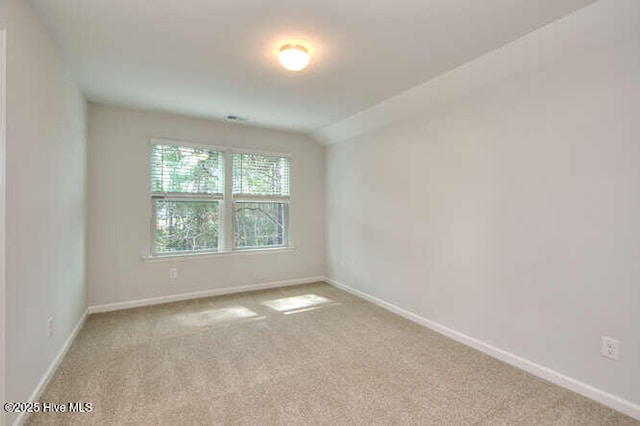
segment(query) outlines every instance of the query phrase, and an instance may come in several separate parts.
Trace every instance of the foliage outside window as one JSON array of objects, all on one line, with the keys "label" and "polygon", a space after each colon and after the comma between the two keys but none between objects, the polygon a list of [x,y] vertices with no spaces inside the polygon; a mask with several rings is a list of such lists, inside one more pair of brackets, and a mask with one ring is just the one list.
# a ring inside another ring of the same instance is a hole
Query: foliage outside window
[{"label": "foliage outside window", "polygon": [[217,250],[220,242],[220,205],[223,199],[224,187],[224,152],[200,148],[154,144],[152,148],[151,169],[153,211],[154,211],[154,254],[160,254]]},{"label": "foliage outside window", "polygon": [[[233,248],[238,249],[281,247],[288,245],[289,185],[290,163],[288,157],[250,153],[239,153],[227,154],[221,149],[153,143],[151,147],[151,193],[153,217],[152,222],[152,254],[159,255],[211,252]],[[232,167],[229,182],[225,182],[225,167]],[[232,195],[232,200],[225,205],[225,193]],[[229,235],[225,244],[224,234]]]},{"label": "foliage outside window", "polygon": [[283,246],[287,245],[287,225],[289,201],[290,160],[286,157],[255,154],[251,153],[233,153],[233,202],[234,224],[234,248],[241,249],[263,247]]}]

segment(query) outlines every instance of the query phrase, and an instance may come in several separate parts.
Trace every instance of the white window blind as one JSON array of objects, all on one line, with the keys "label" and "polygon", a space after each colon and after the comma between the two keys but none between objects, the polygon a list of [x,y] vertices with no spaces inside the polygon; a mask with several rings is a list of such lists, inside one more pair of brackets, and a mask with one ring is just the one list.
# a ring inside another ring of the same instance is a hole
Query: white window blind
[{"label": "white window blind", "polygon": [[290,194],[290,159],[286,157],[247,153],[233,153],[233,181],[232,190],[234,199],[288,199]]},{"label": "white window blind", "polygon": [[224,192],[224,152],[203,148],[153,144],[151,158],[151,169],[152,193],[157,196],[183,196],[204,195],[208,198],[222,199]]}]

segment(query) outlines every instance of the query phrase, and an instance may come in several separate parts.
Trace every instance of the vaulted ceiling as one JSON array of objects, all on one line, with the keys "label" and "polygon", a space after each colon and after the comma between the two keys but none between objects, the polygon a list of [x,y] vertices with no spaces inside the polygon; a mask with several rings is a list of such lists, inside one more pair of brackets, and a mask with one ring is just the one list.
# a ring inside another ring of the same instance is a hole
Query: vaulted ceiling
[{"label": "vaulted ceiling", "polygon": [[[248,124],[309,132],[328,126],[396,94],[433,78],[593,2],[588,0],[277,0],[31,0],[63,52],[87,97],[96,102],[171,112],[222,120],[228,113],[248,117]],[[312,63],[300,73],[287,72],[277,64],[276,53],[279,41],[292,38],[305,39],[312,44]]]}]

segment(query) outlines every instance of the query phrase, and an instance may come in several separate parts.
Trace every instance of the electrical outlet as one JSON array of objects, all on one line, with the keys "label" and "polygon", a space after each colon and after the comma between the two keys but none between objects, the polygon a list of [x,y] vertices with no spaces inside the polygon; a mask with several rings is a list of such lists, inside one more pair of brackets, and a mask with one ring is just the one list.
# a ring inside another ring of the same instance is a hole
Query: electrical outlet
[{"label": "electrical outlet", "polygon": [[169,271],[169,277],[170,279],[174,279],[177,278],[177,268],[170,268]]},{"label": "electrical outlet", "polygon": [[54,318],[53,317],[49,317],[47,321],[47,336],[50,338],[52,336],[53,330],[53,322]]},{"label": "electrical outlet", "polygon": [[620,344],[618,340],[611,338],[612,337],[602,336],[602,348],[601,350],[602,356],[612,359],[617,360],[619,357],[620,348]]}]

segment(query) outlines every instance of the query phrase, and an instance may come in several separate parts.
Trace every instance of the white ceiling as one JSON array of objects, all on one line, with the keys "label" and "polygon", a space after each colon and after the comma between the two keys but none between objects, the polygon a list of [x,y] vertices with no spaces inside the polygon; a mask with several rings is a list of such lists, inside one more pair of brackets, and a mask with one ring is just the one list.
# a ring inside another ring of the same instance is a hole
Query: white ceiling
[{"label": "white ceiling", "polygon": [[[309,132],[328,126],[401,92],[437,76],[595,1],[592,0],[190,0],[31,0],[75,71],[82,88],[90,100],[110,104],[166,111],[216,119],[232,114],[249,117],[249,124]],[[307,39],[314,48],[311,65],[301,73],[287,72],[278,65],[276,55],[278,41],[291,38]]]}]

